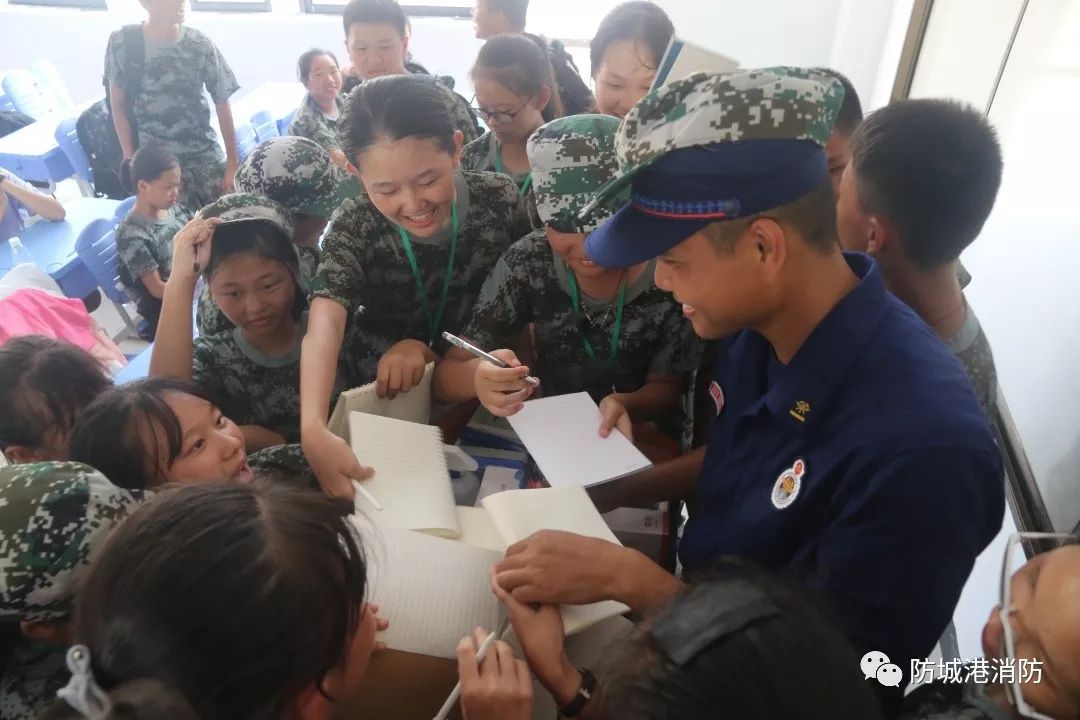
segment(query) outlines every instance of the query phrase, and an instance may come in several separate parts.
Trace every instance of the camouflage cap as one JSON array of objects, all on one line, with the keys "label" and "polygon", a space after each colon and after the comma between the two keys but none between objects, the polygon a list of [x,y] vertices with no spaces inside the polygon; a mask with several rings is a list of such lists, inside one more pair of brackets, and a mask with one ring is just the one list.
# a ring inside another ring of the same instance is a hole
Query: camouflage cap
[{"label": "camouflage cap", "polygon": [[[617,135],[616,148],[620,169],[618,175],[581,214],[584,218],[603,213],[606,201],[631,188],[630,203],[590,238],[585,250],[596,262],[606,265],[634,264],[665,251],[710,222],[750,216],[797,199],[827,178],[824,149],[843,99],[843,84],[822,70],[778,67],[725,73],[698,72],[648,93],[625,117]],[[627,241],[626,228],[633,225],[642,242]]]},{"label": "camouflage cap", "polygon": [[70,614],[77,585],[112,529],[150,494],[143,491],[122,489],[113,485],[102,475],[88,466],[73,462],[43,462],[8,466],[0,470],[0,620],[44,621],[64,618]]},{"label": "camouflage cap", "polygon": [[616,193],[604,203],[595,207],[587,219],[580,219],[581,211],[593,201],[597,192],[615,179],[619,170],[615,152],[615,138],[619,125],[618,118],[594,114],[564,117],[543,125],[528,140],[527,151],[531,167],[533,188],[538,215],[544,224],[564,233],[588,233],[613,214],[629,200],[629,192]]},{"label": "camouflage cap", "polygon": [[291,215],[284,206],[264,195],[242,192],[224,195],[214,202],[204,207],[199,214],[203,218],[217,217],[229,222],[236,222],[248,220],[258,220],[271,222],[284,232],[289,239],[293,238],[294,225]]},{"label": "camouflage cap", "polygon": [[296,136],[282,136],[269,139],[258,145],[239,166],[235,176],[236,191],[266,196],[281,204],[291,212],[328,218],[345,199],[359,194],[359,182],[334,165],[325,149],[308,138]]}]

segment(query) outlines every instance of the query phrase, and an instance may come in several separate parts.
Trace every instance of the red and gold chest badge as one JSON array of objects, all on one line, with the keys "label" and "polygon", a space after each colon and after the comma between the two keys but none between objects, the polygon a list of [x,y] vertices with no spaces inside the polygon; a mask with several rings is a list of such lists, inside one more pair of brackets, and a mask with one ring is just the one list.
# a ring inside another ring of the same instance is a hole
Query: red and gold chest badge
[{"label": "red and gold chest badge", "polygon": [[716,414],[718,417],[724,405],[725,401],[724,393],[719,385],[716,381],[712,381],[709,387],[709,394],[715,404]]},{"label": "red and gold chest badge", "polygon": [[779,510],[785,509],[793,503],[800,493],[802,482],[807,470],[806,460],[799,458],[793,462],[792,466],[781,473],[775,482],[771,495],[771,501],[774,507]]}]

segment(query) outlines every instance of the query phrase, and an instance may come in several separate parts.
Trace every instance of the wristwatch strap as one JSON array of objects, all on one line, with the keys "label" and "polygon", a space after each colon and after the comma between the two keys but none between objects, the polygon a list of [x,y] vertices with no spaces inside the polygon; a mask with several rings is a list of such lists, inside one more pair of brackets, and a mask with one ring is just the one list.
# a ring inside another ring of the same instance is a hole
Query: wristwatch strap
[{"label": "wristwatch strap", "polygon": [[587,703],[592,697],[596,687],[597,680],[594,674],[588,668],[578,668],[582,678],[581,685],[574,697],[569,703],[564,706],[559,708],[559,713],[562,717],[569,718],[577,718]]}]

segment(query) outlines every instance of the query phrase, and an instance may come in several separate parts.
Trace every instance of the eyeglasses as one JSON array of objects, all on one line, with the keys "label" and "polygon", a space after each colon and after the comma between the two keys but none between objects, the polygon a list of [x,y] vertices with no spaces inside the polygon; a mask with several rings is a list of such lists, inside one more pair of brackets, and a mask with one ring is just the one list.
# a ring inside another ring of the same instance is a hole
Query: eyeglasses
[{"label": "eyeglasses", "polygon": [[512,111],[496,111],[477,106],[472,107],[472,110],[482,117],[487,124],[503,125],[512,122],[519,113],[532,102],[532,98],[528,98],[520,107]]},{"label": "eyeglasses", "polygon": [[[1001,583],[1001,599],[999,617],[1003,629],[1005,661],[1015,667],[1018,661],[1015,649],[1015,638],[1010,616],[1016,610],[1012,606],[1012,560],[1015,548],[1025,541],[1051,541],[1058,547],[1069,544],[1077,544],[1080,540],[1077,536],[1063,533],[1014,533],[1008,540],[1003,560]],[[1014,673],[1010,682],[1003,683],[1008,698],[1022,716],[1034,720],[1056,720],[1036,710],[1027,703],[1022,694],[1022,678],[1020,673]]]}]

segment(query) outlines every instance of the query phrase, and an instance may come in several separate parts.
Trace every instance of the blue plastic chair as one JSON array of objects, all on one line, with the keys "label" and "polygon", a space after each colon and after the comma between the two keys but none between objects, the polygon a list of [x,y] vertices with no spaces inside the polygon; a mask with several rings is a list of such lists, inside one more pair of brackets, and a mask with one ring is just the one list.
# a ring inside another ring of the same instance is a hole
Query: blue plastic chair
[{"label": "blue plastic chair", "polygon": [[259,143],[259,141],[254,129],[251,125],[244,125],[236,129],[236,137],[238,156],[242,162]]},{"label": "blue plastic chair", "polygon": [[280,132],[277,125],[269,111],[262,111],[252,116],[251,121],[256,137],[259,142],[263,142],[269,139],[280,136]]},{"label": "blue plastic chair", "polygon": [[288,130],[297,112],[296,108],[283,117],[278,119],[277,123],[278,131],[281,136],[289,135]]},{"label": "blue plastic chair", "polygon": [[62,111],[72,111],[75,107],[75,103],[62,77],[56,67],[50,61],[44,60],[33,63],[30,67],[30,71],[37,81],[39,89],[42,93],[50,98],[55,109]]},{"label": "blue plastic chair", "polygon": [[5,93],[0,93],[0,111],[16,111],[16,107],[9,97]]},{"label": "blue plastic chair", "polygon": [[126,217],[134,206],[136,201],[136,196],[131,196],[120,202],[114,213],[114,220],[117,224]]},{"label": "blue plastic chair", "polygon": [[77,255],[95,278],[108,299],[112,302],[128,330],[137,335],[138,330],[123,304],[132,301],[120,279],[120,262],[116,245],[115,230],[115,222],[113,218],[101,218],[92,221],[81,231],[76,241],[75,248]]},{"label": "blue plastic chair", "polygon": [[88,157],[84,151],[78,138],[76,129],[77,117],[71,117],[63,120],[57,125],[54,135],[58,143],[78,177],[88,183],[93,184],[93,176]]},{"label": "blue plastic chair", "polygon": [[23,69],[16,69],[8,72],[4,77],[2,83],[3,91],[10,99],[17,110],[26,114],[37,120],[58,109],[50,96],[43,92],[36,78],[30,71]]}]

